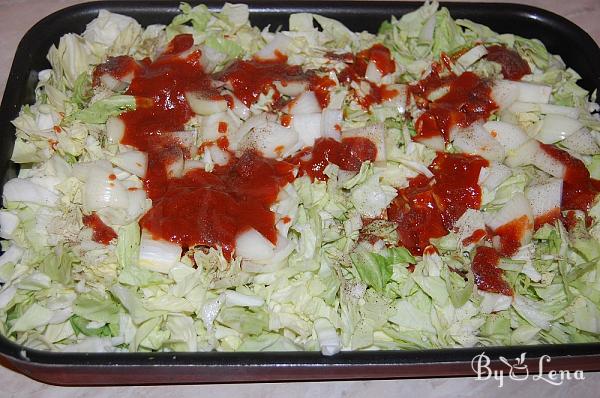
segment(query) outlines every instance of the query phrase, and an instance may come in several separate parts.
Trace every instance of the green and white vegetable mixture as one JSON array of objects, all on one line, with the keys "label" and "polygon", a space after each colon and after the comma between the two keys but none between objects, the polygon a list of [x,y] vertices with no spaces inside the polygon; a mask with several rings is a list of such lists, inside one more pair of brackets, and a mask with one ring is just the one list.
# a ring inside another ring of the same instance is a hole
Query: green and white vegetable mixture
[{"label": "green and white vegetable mixture", "polygon": [[[477,289],[470,266],[475,244],[463,247],[462,240],[478,225],[528,194],[555,203],[561,192],[539,186],[553,182],[543,164],[526,158],[533,155],[501,145],[501,155],[462,143],[448,144],[445,151],[478,153],[496,162],[484,171],[494,178],[480,178],[483,192],[482,210],[469,210],[450,234],[431,242],[436,249],[418,257],[399,246],[395,225],[383,219],[368,225],[369,235],[379,238],[373,243],[359,239],[364,220],[379,216],[411,178],[426,174],[436,150],[410,139],[416,131],[408,113],[419,114],[413,102],[385,101],[366,110],[342,84],[332,88],[330,104],[318,124],[332,117],[342,131],[380,125],[385,161],[364,163],[359,173],[346,172],[331,164],[326,168],[327,182],[301,177],[285,187],[273,209],[279,220],[286,215],[292,222],[277,224],[288,245],[262,261],[247,261],[240,255],[228,263],[219,249],[187,251],[171,261],[173,251],[142,235],[137,221],[152,205],[141,189],[140,153],[128,153],[107,128],[116,115],[136,107],[135,97],[125,94],[118,81],[92,88],[92,69],[110,56],[155,57],[175,35],[189,32],[207,55],[204,66],[218,72],[232,60],[284,48],[289,63],[316,70],[329,62],[326,53],[356,53],[380,42],[390,49],[397,68],[393,74],[367,76],[372,82],[402,85],[421,80],[441,55],[472,48],[453,65],[458,73],[467,70],[489,79],[502,80],[500,66],[477,55],[483,44],[501,44],[515,50],[529,65],[533,73],[524,77],[516,98],[506,99],[498,87],[495,100],[501,107],[486,124],[488,130],[507,131],[508,142],[523,133],[541,142],[555,144],[585,163],[593,178],[600,179],[600,123],[594,98],[576,84],[579,76],[539,41],[496,32],[468,20],[455,20],[433,0],[415,11],[383,23],[377,34],[352,32],[336,20],[309,14],[290,15],[289,31],[275,33],[250,26],[247,6],[226,4],[220,12],[212,13],[204,6],[181,5],[181,13],[168,25],[142,27],[132,18],[102,11],[82,34],[66,34],[48,53],[51,69],[40,71],[35,105],[24,106],[14,123],[17,136],[12,160],[21,166],[19,177],[5,184],[0,220],[3,254],[0,259],[0,333],[31,348],[58,351],[218,351],[317,350],[328,356],[342,350],[410,349],[522,344],[596,342],[600,339],[600,204],[591,208],[588,227],[583,212],[575,212],[576,225],[568,231],[559,220],[539,228],[514,257],[500,260],[504,277],[515,293],[512,297]],[[95,211],[119,236],[109,246],[92,241],[92,231],[83,224],[82,215]],[[256,104],[227,119],[237,127],[268,110],[272,97],[263,94]],[[209,115],[190,120],[196,144],[201,144]],[[122,189],[117,194],[102,184],[103,173],[114,173]],[[209,171],[218,161],[215,155],[196,158]],[[303,128],[315,128],[310,119]]]}]

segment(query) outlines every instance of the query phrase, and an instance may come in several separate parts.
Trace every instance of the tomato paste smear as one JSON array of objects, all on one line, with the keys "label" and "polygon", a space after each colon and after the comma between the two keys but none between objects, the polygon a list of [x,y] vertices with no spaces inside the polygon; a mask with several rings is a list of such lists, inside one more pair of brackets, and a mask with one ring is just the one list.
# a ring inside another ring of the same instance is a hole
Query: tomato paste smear
[{"label": "tomato paste smear", "polygon": [[577,226],[578,220],[576,213],[574,210],[570,210],[561,215],[560,219],[563,224],[568,231],[572,230]]},{"label": "tomato paste smear", "polygon": [[[185,247],[200,245],[223,248],[224,253],[229,259],[235,247],[235,239],[238,234],[253,227],[273,243],[277,242],[274,215],[269,209],[276,199],[280,188],[293,179],[292,164],[265,159],[255,152],[246,152],[238,159],[234,159],[226,166],[216,167],[212,174],[197,169],[179,178],[168,176],[167,168],[175,162],[190,157],[189,150],[178,137],[176,132],[184,131],[184,125],[194,115],[185,98],[185,92],[194,92],[198,95],[213,99],[223,99],[213,85],[211,76],[205,74],[200,63],[200,50],[191,51],[194,37],[187,35],[177,35],[169,44],[165,52],[153,62],[146,60],[138,63],[127,94],[136,96],[138,104],[135,110],[123,113],[120,117],[125,125],[125,133],[121,142],[148,153],[149,163],[144,185],[154,205],[141,220],[140,224],[156,238],[178,243]],[[109,73],[115,77],[128,75],[132,63],[120,58],[119,62],[111,61],[96,68],[98,74]],[[281,65],[272,65],[258,70],[254,78],[258,80],[272,68],[286,68]],[[216,143],[221,147],[227,147],[227,140],[224,135]],[[262,80],[272,80],[274,76],[270,75]],[[225,131],[225,126],[219,129]]]},{"label": "tomato paste smear", "polygon": [[85,226],[93,230],[92,239],[93,241],[106,245],[108,245],[112,240],[117,238],[117,235],[113,229],[105,224],[96,213],[93,213],[89,215],[84,215],[82,220]]},{"label": "tomato paste smear", "polygon": [[[194,114],[185,97],[185,92],[195,92],[206,98],[217,99],[222,98],[213,86],[210,78],[203,71],[200,61],[201,51],[189,51],[193,45],[193,36],[185,34],[176,36],[169,44],[165,52],[152,62],[147,59],[139,63],[132,81],[126,93],[136,97],[136,109],[122,114],[120,118],[124,122],[125,130],[121,143],[133,146],[148,153],[148,169],[144,183],[149,196],[153,200],[159,197],[165,189],[168,178],[167,168],[170,164],[190,156],[189,149],[181,141],[175,132],[184,130],[184,125]],[[118,66],[128,64],[122,61],[112,73],[116,75],[122,74]],[[106,70],[106,64],[100,67]]]},{"label": "tomato paste smear", "polygon": [[478,242],[487,237],[487,231],[483,229],[477,229],[469,236],[465,238],[461,242],[463,246],[469,246],[469,245],[478,243]]},{"label": "tomato paste smear", "polygon": [[[417,132],[416,141],[439,136],[443,137],[446,142],[450,142],[450,135],[452,127],[466,127],[478,120],[487,120],[493,111],[498,108],[491,96],[491,86],[488,81],[469,71],[457,76],[451,69],[451,63],[460,53],[454,55],[450,57],[442,53],[440,57],[440,62],[432,65],[430,74],[416,84],[409,86],[409,94],[414,98],[416,105],[426,111],[414,122]],[[515,80],[519,80],[523,75],[531,73],[528,63],[515,51],[499,45],[487,47],[488,52],[487,59],[500,64],[505,78]],[[430,101],[428,97],[437,90],[445,87],[449,91],[440,98]]]},{"label": "tomato paste smear", "polygon": [[363,97],[359,98],[359,103],[363,108],[368,109],[371,105],[380,103],[393,98],[398,94],[397,90],[388,88],[385,84],[379,85],[365,80],[365,76],[369,62],[373,62],[378,71],[383,75],[389,74],[396,71],[396,66],[389,49],[381,44],[378,43],[369,48],[362,51],[354,56],[341,58],[348,64],[338,75],[338,79],[340,83],[365,82],[369,84],[370,88],[370,92]]},{"label": "tomato paste smear", "polygon": [[307,175],[313,180],[318,180],[324,181],[328,178],[324,173],[326,167],[330,164],[335,164],[343,170],[350,171],[359,171],[363,162],[368,161],[375,161],[377,154],[377,149],[375,145],[371,140],[361,137],[346,137],[340,142],[330,138],[320,138],[316,140],[314,146],[299,153],[293,157],[288,159],[288,162],[299,166],[299,176]]},{"label": "tomato paste smear", "polygon": [[109,57],[106,62],[97,66],[94,70],[92,76],[92,83],[94,87],[100,85],[102,76],[106,74],[118,80],[122,80],[126,78],[132,78],[143,66],[130,56],[117,56],[115,57]]},{"label": "tomato paste smear", "polygon": [[164,194],[154,202],[152,207],[141,220],[141,225],[153,234],[186,247],[200,245],[213,247],[220,246],[225,256],[229,259],[235,247],[235,239],[239,233],[253,228],[274,244],[278,241],[275,226],[275,215],[269,208],[276,200],[282,186],[293,180],[292,164],[264,158],[256,152],[247,151],[239,158],[235,159],[225,166],[217,166],[211,173],[198,169],[189,172],[180,178],[170,180]]},{"label": "tomato paste smear", "polygon": [[[326,76],[321,76],[312,71],[305,71],[298,65],[288,65],[286,55],[278,53],[276,58],[267,60],[254,58],[249,60],[236,60],[225,70],[214,76],[220,80],[228,82],[236,96],[248,107],[256,102],[261,94],[267,94],[271,89],[275,90],[274,100],[279,100],[280,94],[274,84],[277,80],[284,86],[293,82],[300,82],[306,84],[307,89],[314,92],[321,107],[325,108],[329,102],[329,89],[335,85],[335,81]],[[285,101],[278,106],[281,108]]]},{"label": "tomato paste smear", "polygon": [[485,291],[511,296],[514,294],[509,284],[503,279],[503,271],[498,267],[500,259],[500,255],[494,248],[483,246],[476,247],[475,255],[472,262],[472,269],[478,289]]},{"label": "tomato paste smear", "polygon": [[[261,94],[267,94],[271,88],[275,89],[274,82],[279,81],[283,83],[295,81],[306,81],[309,79],[300,66],[287,64],[287,58],[282,54],[274,60],[261,60],[257,59],[243,60],[236,60],[228,67],[223,71],[216,75],[218,79],[228,83],[231,87],[234,93],[246,106],[250,106],[256,102]],[[275,99],[280,95],[277,94]]]},{"label": "tomato paste smear", "polygon": [[519,80],[524,76],[532,73],[528,63],[521,57],[517,51],[508,48],[502,45],[494,45],[492,46],[487,46],[486,48],[488,52],[485,56],[487,60],[495,62],[501,65],[501,72],[506,79],[513,80]]},{"label": "tomato paste smear", "polygon": [[[479,120],[487,120],[493,111],[499,107],[491,98],[491,87],[489,83],[471,72],[465,72],[458,76],[452,74],[441,76],[441,70],[440,66],[435,66],[427,77],[409,88],[409,92],[415,99],[416,105],[426,110],[415,122],[415,127],[417,134],[413,139],[417,141],[440,136],[449,143],[452,127],[466,127]],[[447,86],[448,92],[440,98],[430,102],[427,97],[436,90]]]},{"label": "tomato paste smear", "polygon": [[534,231],[540,228],[546,224],[552,225],[556,220],[561,219],[561,213],[560,208],[557,207],[541,215],[535,217],[534,222]]},{"label": "tomato paste smear", "polygon": [[564,165],[566,169],[563,181],[563,188],[561,202],[561,210],[580,210],[586,213],[590,210],[600,190],[600,180],[592,179],[588,170],[582,161],[573,157],[565,151],[548,144],[540,144],[542,150],[547,154]]},{"label": "tomato paste smear", "polygon": [[352,81],[359,81],[364,79],[369,62],[372,61],[380,73],[384,75],[395,72],[396,68],[389,49],[378,43],[367,49],[359,52],[359,53],[352,57],[345,58],[344,61],[348,63],[347,67],[337,76],[340,82],[350,83]]},{"label": "tomato paste smear", "polygon": [[309,89],[314,92],[317,99],[322,109],[326,108],[329,104],[330,98],[330,89],[336,85],[335,81],[331,79],[327,76],[320,76],[314,73],[308,74],[309,78]]},{"label": "tomato paste smear", "polygon": [[512,220],[493,231],[494,235],[499,238],[500,246],[499,253],[504,257],[510,257],[516,254],[524,240],[524,235],[532,230],[531,222],[526,214],[522,216]]},{"label": "tomato paste smear", "polygon": [[398,190],[398,194],[388,208],[387,213],[389,220],[397,223],[397,230],[399,237],[399,245],[406,247],[414,255],[421,255],[425,247],[429,245],[429,239],[443,237],[453,228],[454,224],[464,213],[468,209],[479,209],[481,205],[481,187],[477,184],[481,168],[489,166],[488,161],[478,156],[463,154],[453,154],[439,152],[429,168],[434,175],[433,179],[421,175],[410,180],[408,187]]}]

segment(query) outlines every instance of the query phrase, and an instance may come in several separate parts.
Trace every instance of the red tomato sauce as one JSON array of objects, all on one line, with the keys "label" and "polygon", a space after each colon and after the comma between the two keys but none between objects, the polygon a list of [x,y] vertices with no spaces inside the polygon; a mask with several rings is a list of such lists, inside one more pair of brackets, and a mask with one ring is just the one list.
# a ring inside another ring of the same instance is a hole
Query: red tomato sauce
[{"label": "red tomato sauce", "polygon": [[564,215],[561,215],[561,221],[567,230],[570,231],[577,225],[577,221],[576,212],[572,210],[568,210]]},{"label": "red tomato sauce", "polygon": [[[232,87],[235,94],[245,105],[249,106],[256,102],[260,95],[268,93],[271,88],[276,92],[274,99],[278,100],[280,95],[277,91],[274,82],[279,80],[283,86],[290,82],[307,82],[309,89],[314,92],[321,107],[325,108],[329,103],[329,89],[335,85],[335,81],[326,76],[320,76],[312,71],[304,72],[300,66],[287,64],[287,57],[282,56],[274,60],[263,60],[257,59],[245,60],[237,60],[225,70],[217,75],[220,80],[227,81]],[[274,108],[281,108],[286,102],[282,102]]]},{"label": "red tomato sauce", "polygon": [[225,257],[230,259],[235,247],[235,238],[239,234],[253,227],[275,245],[277,238],[275,223],[275,215],[269,208],[276,200],[282,186],[293,180],[292,165],[284,162],[266,159],[254,152],[249,151],[225,166],[218,166],[210,173],[200,169],[192,170],[180,178],[170,179],[167,183],[164,193],[153,201],[153,206],[141,219],[141,226],[151,232],[155,238],[162,238],[189,248],[198,245],[212,247],[221,246]]},{"label": "red tomato sauce", "polygon": [[511,80],[520,80],[523,76],[531,73],[531,70],[528,64],[516,51],[501,45],[486,46],[488,53],[485,57],[486,59],[500,64],[502,73],[505,78]]},{"label": "red tomato sauce", "polygon": [[[200,63],[200,50],[190,51],[193,45],[192,35],[178,35],[170,42],[165,52],[153,62],[147,59],[141,62],[126,93],[135,96],[137,105],[135,110],[123,113],[120,117],[125,125],[125,133],[121,143],[133,146],[148,153],[149,163],[147,174],[144,183],[151,199],[158,197],[164,189],[167,178],[167,166],[184,157],[189,157],[188,150],[172,132],[183,130],[185,123],[194,115],[185,97],[186,92],[196,92],[208,98],[217,99],[222,98],[217,90],[213,88],[209,77],[204,73]],[[118,75],[124,73],[115,68],[114,73]],[[119,65],[130,65],[122,61]],[[100,69],[106,68],[101,65]]]},{"label": "red tomato sauce", "polygon": [[292,81],[307,81],[308,77],[302,70],[300,66],[287,64],[287,58],[283,56],[273,60],[260,60],[256,59],[246,60],[236,60],[226,69],[217,75],[220,80],[228,82],[231,86],[235,95],[247,106],[249,106],[256,102],[261,94],[266,94],[271,88],[275,89],[274,82],[277,81],[284,83]]},{"label": "red tomato sauce", "polygon": [[560,208],[556,208],[554,209],[549,211],[539,216],[535,217],[534,222],[534,229],[536,230],[546,224],[552,224],[558,219],[560,219],[561,215]]},{"label": "red tomato sauce", "polygon": [[105,224],[96,213],[93,213],[89,215],[84,215],[82,220],[85,226],[89,227],[93,232],[92,239],[96,242],[106,245],[108,245],[112,240],[117,238],[117,235],[113,229]]},{"label": "red tomato sauce", "polygon": [[365,97],[359,98],[358,102],[363,108],[367,109],[374,104],[378,104],[384,101],[390,100],[394,98],[399,92],[395,89],[390,89],[385,86],[387,85],[377,85],[373,83],[369,82],[370,87],[370,91]]},{"label": "red tomato sauce", "polygon": [[363,162],[368,161],[375,161],[377,154],[377,149],[374,143],[367,138],[357,137],[348,137],[339,142],[330,138],[320,138],[316,140],[314,146],[310,149],[301,152],[288,160],[289,162],[299,166],[299,175],[307,175],[313,180],[317,179],[323,181],[328,179],[324,172],[326,166],[331,163],[338,165],[342,170],[353,171],[359,171]]},{"label": "red tomato sauce", "polygon": [[475,255],[472,262],[472,269],[477,287],[481,290],[505,295],[512,296],[513,292],[511,288],[503,278],[503,272],[498,266],[500,259],[500,254],[492,248],[484,246],[477,247]]},{"label": "red tomato sauce", "polygon": [[500,241],[500,247],[499,254],[505,257],[511,257],[518,251],[521,246],[521,243],[526,233],[531,230],[530,222],[527,216],[524,215],[507,223],[494,230],[494,235],[499,237]]},{"label": "red tomato sauce", "polygon": [[471,235],[461,241],[463,246],[467,246],[471,244],[477,243],[483,239],[487,236],[487,234],[486,230],[482,229],[476,229]]},{"label": "red tomato sauce", "polygon": [[[395,63],[391,56],[390,50],[381,44],[375,44],[370,48],[362,51],[352,57],[344,57],[337,60],[342,60],[349,65],[337,75],[340,83],[360,82],[365,80],[365,75],[369,62],[372,61],[380,73],[384,75],[395,72],[396,68]],[[370,88],[370,93],[359,99],[359,103],[363,108],[368,109],[371,105],[381,103],[386,100],[394,98],[398,93],[396,89],[390,89],[385,85],[378,85],[368,81]]]},{"label": "red tomato sauce", "polygon": [[370,61],[373,61],[379,71],[383,75],[395,72],[396,68],[390,52],[386,47],[381,44],[374,44],[371,48],[361,51],[352,58],[346,57],[342,60],[348,63],[347,67],[338,75],[339,82],[349,83],[353,81],[359,81],[364,79],[367,68]]},{"label": "red tomato sauce", "polygon": [[329,90],[336,85],[335,81],[326,76],[319,76],[315,74],[310,74],[309,77],[310,86],[310,90],[314,92],[321,107],[321,108],[325,108],[328,106],[330,98],[330,94]]},{"label": "red tomato sauce", "polygon": [[592,179],[588,170],[582,161],[573,157],[566,152],[552,145],[540,144],[541,149],[555,159],[562,163],[566,168],[566,172],[563,181],[563,189],[561,201],[561,210],[580,210],[587,213],[592,206],[600,190],[600,180]]},{"label": "red tomato sauce", "polygon": [[228,125],[226,122],[220,121],[218,124],[218,132],[221,134],[226,134],[228,130]]},{"label": "red tomato sauce", "polygon": [[479,209],[481,205],[481,189],[478,183],[480,169],[489,165],[488,161],[478,156],[462,154],[439,153],[429,168],[435,176],[431,179],[421,175],[411,180],[408,187],[398,190],[398,194],[387,210],[388,219],[397,223],[397,230],[399,237],[399,245],[406,247],[414,255],[421,255],[431,238],[438,238],[447,234],[454,224],[464,213],[468,208]]},{"label": "red tomato sauce", "polygon": [[[199,245],[222,248],[225,255],[230,258],[235,248],[235,237],[251,227],[257,230],[273,243],[277,240],[274,215],[270,209],[282,186],[293,179],[292,164],[262,158],[258,153],[249,152],[210,173],[194,170],[179,178],[170,177],[167,170],[170,165],[191,155],[174,133],[183,130],[185,123],[194,115],[185,98],[185,93],[190,91],[211,99],[223,98],[213,86],[210,75],[205,74],[200,63],[200,50],[191,51],[194,41],[191,35],[178,35],[168,46],[166,51],[153,62],[146,60],[139,63],[127,93],[136,96],[137,106],[135,110],[123,113],[120,117],[125,125],[125,133],[121,142],[148,153],[149,163],[144,183],[149,196],[153,201],[153,206],[140,221],[141,226],[146,229],[156,238],[178,243],[185,247]],[[260,75],[275,71],[281,72],[277,77],[294,75],[295,68],[277,62],[265,63],[250,61],[228,71],[234,76],[233,70],[243,70],[248,65],[256,66],[259,74],[252,77],[260,82],[273,81],[273,74],[262,79]],[[110,72],[114,77],[129,74],[133,60],[124,58],[97,66],[95,74]],[[247,100],[254,95],[254,88],[262,85],[249,87],[241,86]],[[227,136],[221,136],[215,143],[224,150],[228,147]],[[100,239],[109,241],[117,235],[113,233],[110,237],[105,229]],[[219,125],[219,133],[227,133],[227,125]]]},{"label": "red tomato sauce", "polygon": [[[489,83],[471,72],[465,72],[458,77],[454,75],[440,76],[441,68],[438,66],[433,68],[431,73],[424,79],[409,88],[409,93],[413,95],[418,106],[427,110],[415,121],[415,127],[417,134],[413,139],[417,141],[437,136],[443,137],[446,142],[450,142],[450,132],[453,127],[466,127],[479,120],[487,120],[493,111],[499,108],[491,98],[491,87]],[[440,88],[446,86],[450,89],[447,93],[434,101],[427,100],[428,95]]]},{"label": "red tomato sauce", "polygon": [[280,118],[280,121],[281,125],[285,127],[289,127],[290,126],[293,119],[292,115],[286,114],[282,114]]},{"label": "red tomato sauce", "polygon": [[100,83],[100,79],[103,75],[107,74],[118,80],[121,80],[130,74],[133,76],[140,70],[142,66],[130,56],[118,56],[116,57],[109,57],[106,62],[97,66],[94,70],[92,76],[92,83],[96,88]]}]

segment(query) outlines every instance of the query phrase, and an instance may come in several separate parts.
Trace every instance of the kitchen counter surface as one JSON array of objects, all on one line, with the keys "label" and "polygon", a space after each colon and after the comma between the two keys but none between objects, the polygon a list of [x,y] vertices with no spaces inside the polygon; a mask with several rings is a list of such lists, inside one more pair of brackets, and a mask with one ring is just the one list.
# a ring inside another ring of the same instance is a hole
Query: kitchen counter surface
[{"label": "kitchen counter surface", "polygon": [[[564,381],[559,387],[541,380],[516,381],[505,378],[502,388],[497,380],[477,380],[473,377],[457,378],[398,380],[298,383],[268,383],[217,385],[133,387],[96,387],[92,388],[74,387],[58,387],[40,383],[0,365],[0,395],[4,397],[58,397],[62,398],[83,397],[135,397],[142,396],[146,398],[194,397],[209,396],[213,398],[230,397],[249,397],[260,396],[264,398],[277,397],[363,397],[367,396],[388,397],[398,397],[418,394],[419,398],[438,396],[491,397],[500,396],[553,398],[558,397],[597,397],[600,390],[600,373],[585,373],[585,380]],[[5,82],[17,45],[24,33],[36,22],[48,14],[68,6],[83,2],[79,0],[0,0],[0,89],[0,95],[4,92]],[[579,25],[600,44],[600,0],[512,0],[513,3],[527,4],[547,9],[565,17]]]}]

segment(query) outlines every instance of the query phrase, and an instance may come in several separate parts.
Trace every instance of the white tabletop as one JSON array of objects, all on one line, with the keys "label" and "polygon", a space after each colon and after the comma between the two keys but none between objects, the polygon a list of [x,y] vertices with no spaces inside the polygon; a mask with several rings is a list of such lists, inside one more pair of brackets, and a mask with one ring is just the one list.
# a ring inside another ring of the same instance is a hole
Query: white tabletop
[{"label": "white tabletop", "polygon": [[[484,397],[504,396],[521,397],[598,397],[600,389],[600,373],[584,373],[585,380],[565,381],[558,387],[541,380],[536,381],[530,376],[527,381],[516,381],[505,378],[501,388],[497,380],[477,380],[473,377],[458,378],[369,381],[250,384],[181,386],[67,388],[47,385],[35,381],[4,367],[0,366],[0,397],[55,397],[59,398],[86,397],[119,397],[176,398],[209,396],[213,398],[249,397],[260,396],[264,398],[277,397],[360,397],[371,396],[379,398],[413,396],[417,393],[419,398],[426,398],[441,395],[445,396]],[[0,97],[4,90],[6,78],[19,40],[34,23],[54,11],[84,1],[76,0],[0,0]],[[569,19],[579,25],[600,44],[600,0],[486,0],[482,2],[509,2],[533,5],[552,11]]]}]

